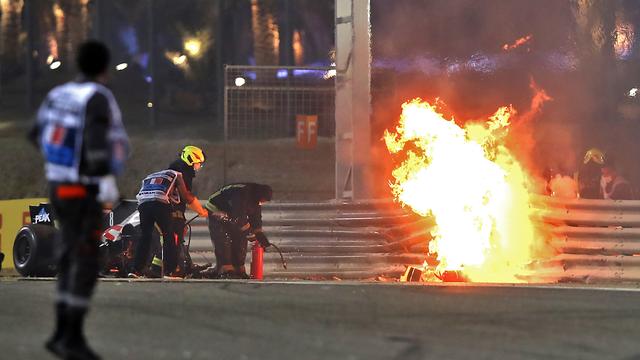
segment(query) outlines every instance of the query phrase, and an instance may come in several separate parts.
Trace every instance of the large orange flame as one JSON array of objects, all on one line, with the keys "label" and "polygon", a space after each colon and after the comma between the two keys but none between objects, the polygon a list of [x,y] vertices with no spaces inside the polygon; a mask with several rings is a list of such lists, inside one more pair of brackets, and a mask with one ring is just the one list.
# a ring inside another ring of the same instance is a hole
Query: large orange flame
[{"label": "large orange flame", "polygon": [[385,140],[388,150],[392,153],[402,155],[403,161],[392,173],[394,180],[390,185],[395,198],[422,216],[433,216],[437,224],[432,233],[434,238],[429,245],[429,253],[436,255],[439,263],[435,273],[442,273],[447,270],[460,271],[471,281],[492,282],[520,282],[527,266],[532,261],[532,250],[536,237],[534,227],[530,219],[530,199],[528,189],[528,175],[504,144],[509,130],[510,121],[516,112],[512,107],[502,107],[485,122],[468,124],[463,128],[457,125],[453,119],[447,120],[438,110],[438,103],[432,105],[419,99],[415,99],[404,104],[399,124],[395,132],[385,132]]}]

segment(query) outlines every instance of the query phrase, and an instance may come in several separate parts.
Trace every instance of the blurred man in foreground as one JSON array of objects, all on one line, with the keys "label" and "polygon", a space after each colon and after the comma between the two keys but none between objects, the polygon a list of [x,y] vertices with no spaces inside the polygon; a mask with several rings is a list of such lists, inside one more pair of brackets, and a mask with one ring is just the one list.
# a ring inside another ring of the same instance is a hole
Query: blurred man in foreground
[{"label": "blurred man in foreground", "polygon": [[105,86],[110,58],[109,50],[101,42],[89,41],[78,47],[77,64],[81,75],[78,79],[57,87],[50,91],[38,111],[36,123],[28,136],[36,144],[44,156],[46,177],[49,183],[50,199],[55,214],[60,223],[61,244],[56,299],[55,305],[56,323],[54,334],[46,343],[46,348],[58,357],[66,359],[100,359],[88,345],[83,334],[83,325],[95,285],[99,267],[98,248],[103,205],[110,206],[120,198],[114,177],[122,172],[129,149],[128,137],[122,122],[120,110],[112,93]]}]

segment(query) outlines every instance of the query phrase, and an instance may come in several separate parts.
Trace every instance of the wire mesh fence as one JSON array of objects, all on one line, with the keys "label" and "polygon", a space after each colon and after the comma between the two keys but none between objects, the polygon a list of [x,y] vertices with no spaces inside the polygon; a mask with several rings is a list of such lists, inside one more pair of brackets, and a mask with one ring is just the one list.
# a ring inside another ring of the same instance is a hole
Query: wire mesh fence
[{"label": "wire mesh fence", "polygon": [[225,72],[224,102],[225,106],[225,139],[266,139],[295,137],[296,117],[302,115],[317,116],[317,130],[319,136],[332,137],[335,132],[335,98],[334,78],[330,67],[288,67],[266,66],[244,66],[226,65]]}]

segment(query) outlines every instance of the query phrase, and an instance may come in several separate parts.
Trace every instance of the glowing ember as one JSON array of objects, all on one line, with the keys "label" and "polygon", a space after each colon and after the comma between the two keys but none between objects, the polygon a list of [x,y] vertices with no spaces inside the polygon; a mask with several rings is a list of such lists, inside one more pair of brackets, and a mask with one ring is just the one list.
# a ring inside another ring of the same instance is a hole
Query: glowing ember
[{"label": "glowing ember", "polygon": [[463,128],[439,113],[437,106],[416,99],[402,105],[403,111],[395,133],[385,132],[385,142],[390,153],[402,155],[404,161],[392,173],[395,181],[390,184],[395,198],[422,216],[433,216],[437,224],[432,233],[434,238],[429,245],[429,253],[436,255],[439,262],[435,274],[458,273],[471,281],[496,282],[514,282],[523,281],[517,276],[526,273],[526,267],[531,261],[531,252],[536,238],[530,217],[529,194],[527,190],[528,178],[521,166],[504,144],[509,129],[510,121],[516,112],[512,107],[502,107],[485,122],[468,124]]},{"label": "glowing ember", "polygon": [[527,36],[519,38],[512,44],[504,44],[503,46],[503,50],[507,51],[512,50],[521,46],[525,44],[531,40],[532,39],[532,35],[527,35]]}]

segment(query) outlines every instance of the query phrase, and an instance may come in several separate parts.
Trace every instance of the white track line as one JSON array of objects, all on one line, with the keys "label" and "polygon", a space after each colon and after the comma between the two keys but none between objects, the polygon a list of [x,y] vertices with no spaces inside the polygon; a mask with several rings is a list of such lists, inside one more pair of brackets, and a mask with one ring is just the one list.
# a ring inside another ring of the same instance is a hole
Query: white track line
[{"label": "white track line", "polygon": [[[603,291],[628,292],[640,292],[640,284],[631,284],[627,287],[595,285],[591,286],[586,285],[540,284],[512,283],[505,284],[485,283],[417,283],[384,282],[366,281],[349,281],[351,280],[339,281],[334,280],[326,281],[294,280],[266,280],[262,281],[256,280],[214,279],[138,279],[116,278],[100,278],[100,282],[111,283],[116,282],[133,283],[221,283],[273,285],[328,286],[383,286],[406,287],[439,287],[462,288],[519,288],[523,289],[562,290]],[[56,278],[0,278],[0,282],[5,281],[54,281]]]}]

